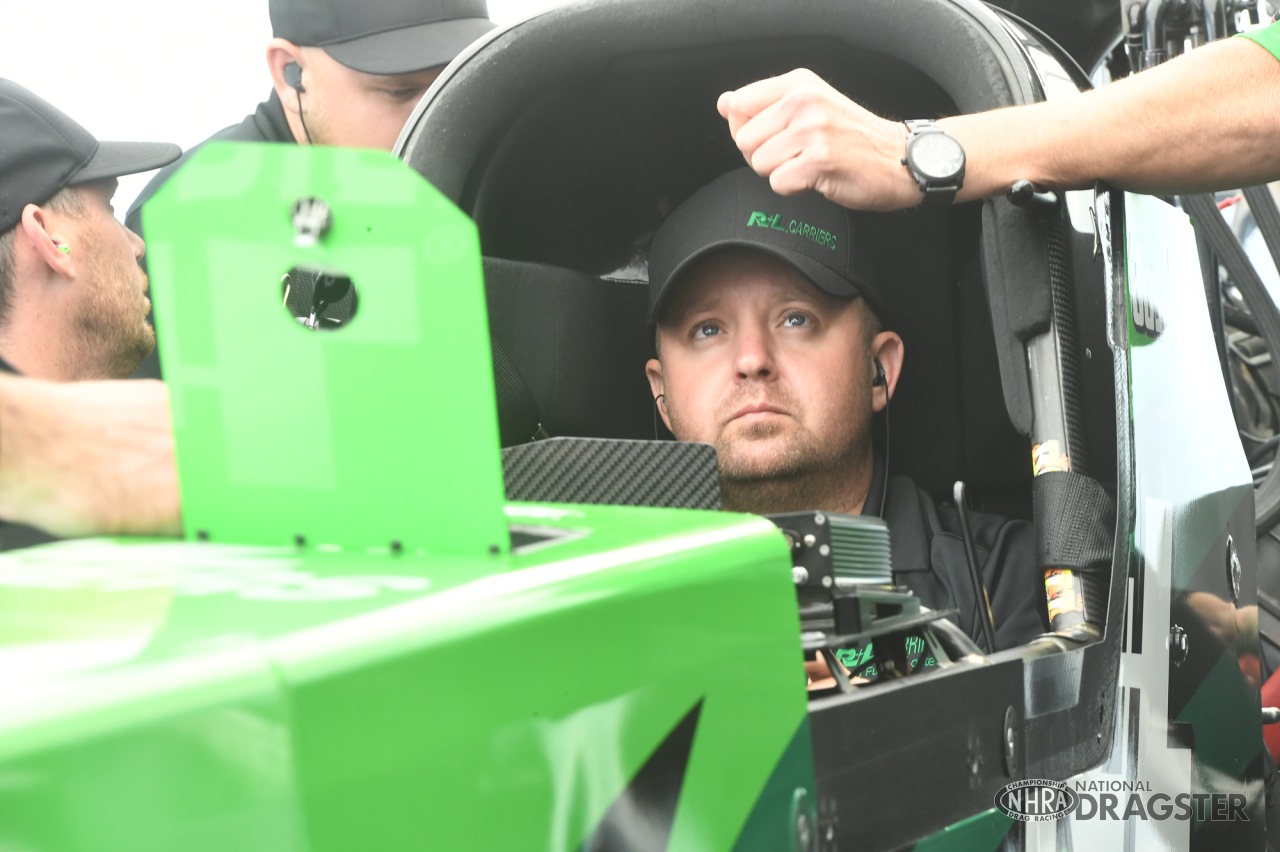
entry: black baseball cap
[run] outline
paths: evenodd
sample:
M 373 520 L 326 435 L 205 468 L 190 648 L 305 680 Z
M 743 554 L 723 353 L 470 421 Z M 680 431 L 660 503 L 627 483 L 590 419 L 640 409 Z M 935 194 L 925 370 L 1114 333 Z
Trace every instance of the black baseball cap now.
M 171 163 L 181 155 L 181 148 L 171 143 L 120 142 L 100 142 L 84 128 L 58 109 L 11 80 L 0 79 L 0 233 L 6 233 L 18 223 L 26 204 L 44 204 L 66 187 L 101 179 L 117 177 L 152 170 Z
M 814 191 L 795 196 L 781 196 L 774 192 L 767 181 L 746 166 L 720 176 L 697 191 L 666 219 L 654 237 L 649 257 L 650 321 L 656 323 L 661 305 L 678 278 L 703 256 L 731 247 L 742 247 L 763 251 L 795 269 L 821 290 L 842 298 L 863 297 L 875 312 L 880 313 L 879 291 L 870 258 L 858 243 L 849 211 Z
M 365 73 L 385 75 L 411 73 L 445 65 L 476 39 L 496 26 L 489 20 L 486 0 L 270 0 L 270 15 L 274 35 L 302 46 L 319 46 L 342 65 Z

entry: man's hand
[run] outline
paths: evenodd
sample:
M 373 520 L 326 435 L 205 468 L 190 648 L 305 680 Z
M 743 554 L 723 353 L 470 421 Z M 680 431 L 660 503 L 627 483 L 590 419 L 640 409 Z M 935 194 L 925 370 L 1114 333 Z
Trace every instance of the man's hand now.
M 958 202 L 1001 194 L 1022 178 L 1046 189 L 1082 189 L 1099 180 L 1137 193 L 1180 194 L 1248 186 L 1280 179 L 1280 62 L 1264 48 L 1243 38 L 1217 40 L 1141 73 L 1076 96 L 941 119 L 936 123 L 961 144 L 967 158 L 964 184 L 954 200 Z M 721 95 L 717 105 L 745 159 L 783 195 L 816 189 L 833 201 L 855 209 L 892 210 L 917 206 L 923 195 L 902 162 L 907 136 L 906 126 L 872 115 L 809 71 L 797 70 Z
M 844 96 L 811 71 L 800 69 L 720 95 L 716 108 L 728 122 L 733 139 L 754 171 L 768 178 L 774 191 L 786 196 L 816 189 L 829 199 L 850 208 L 869 210 L 893 210 L 914 207 L 922 201 L 922 193 L 902 162 L 907 138 L 906 126 L 876 116 Z
M 66 537 L 100 534 L 179 534 L 181 527 L 180 504 L 167 388 L 159 381 L 118 381 L 60 384 L 0 375 L 0 517 Z

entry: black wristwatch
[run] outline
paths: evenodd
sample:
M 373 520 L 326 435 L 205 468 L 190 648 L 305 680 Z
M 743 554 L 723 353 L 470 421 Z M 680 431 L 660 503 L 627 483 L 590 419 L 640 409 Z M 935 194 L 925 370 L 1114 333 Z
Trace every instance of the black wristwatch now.
M 963 184 L 965 168 L 965 154 L 959 143 L 930 120 L 906 120 L 905 124 L 909 131 L 903 163 L 916 181 L 924 195 L 923 203 L 930 206 L 950 204 Z

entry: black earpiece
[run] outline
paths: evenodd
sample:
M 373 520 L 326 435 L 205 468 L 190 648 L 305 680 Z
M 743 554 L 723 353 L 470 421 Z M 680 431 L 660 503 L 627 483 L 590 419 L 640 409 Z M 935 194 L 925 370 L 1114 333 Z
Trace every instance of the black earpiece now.
M 300 66 L 295 62 L 290 62 L 285 65 L 283 72 L 286 84 L 300 93 L 305 92 L 305 88 L 302 84 L 301 71 Z
M 878 358 L 874 360 L 876 372 L 872 382 L 872 387 L 885 386 L 887 383 L 886 376 L 882 365 Z
M 301 68 L 296 62 L 289 62 L 284 66 L 283 73 L 286 84 L 294 89 L 298 107 L 298 114 L 308 145 L 313 144 L 305 119 L 300 95 L 306 91 L 302 83 Z

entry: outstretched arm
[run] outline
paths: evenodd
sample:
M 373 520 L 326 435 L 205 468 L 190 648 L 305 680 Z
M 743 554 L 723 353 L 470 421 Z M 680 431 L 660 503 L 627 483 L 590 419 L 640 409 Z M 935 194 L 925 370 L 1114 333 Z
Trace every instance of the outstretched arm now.
M 956 201 L 1000 194 L 1021 178 L 1045 188 L 1083 188 L 1098 179 L 1139 192 L 1190 192 L 1250 185 L 1280 178 L 1280 60 L 1251 40 L 1234 38 L 1214 42 L 1154 68 L 1075 97 L 943 119 L 938 124 L 962 144 L 968 160 L 964 185 Z M 922 195 L 902 162 L 907 134 L 904 124 L 880 118 L 851 101 L 809 71 L 798 70 L 723 94 L 717 105 L 745 159 L 783 195 L 815 189 L 837 202 L 856 209 L 891 210 L 916 206 Z
M 103 534 L 176 534 L 181 530 L 180 504 L 167 388 L 159 381 L 84 382 L 64 384 L 0 375 L 0 516 L 11 522 L 34 526 L 60 536 Z

